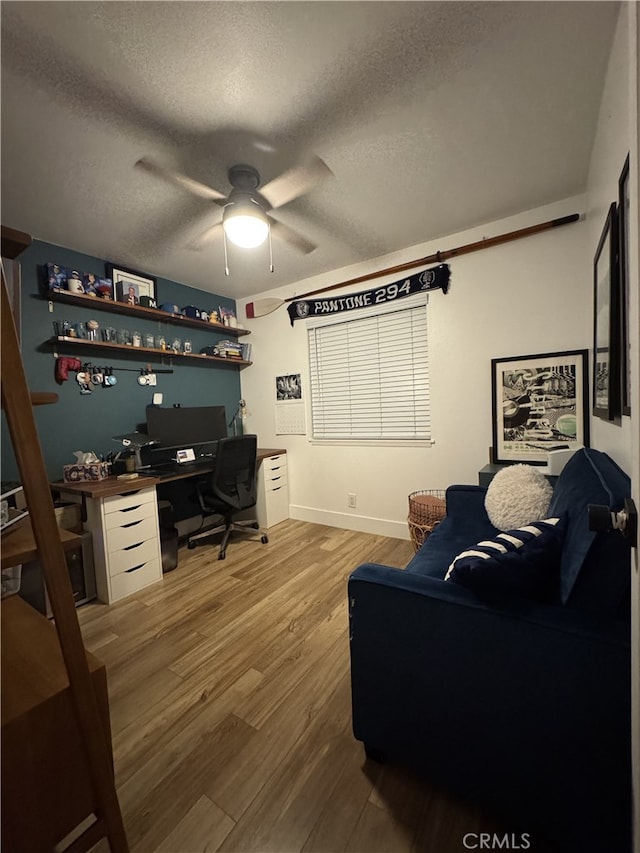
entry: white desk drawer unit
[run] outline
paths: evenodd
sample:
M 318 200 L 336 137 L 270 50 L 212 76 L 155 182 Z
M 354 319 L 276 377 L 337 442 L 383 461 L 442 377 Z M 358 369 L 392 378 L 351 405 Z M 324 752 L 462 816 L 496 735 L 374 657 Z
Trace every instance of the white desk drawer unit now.
M 284 520 L 289 518 L 289 498 L 286 454 L 278 454 L 262 460 L 258 470 L 258 484 L 257 519 L 261 527 L 268 528 Z
M 87 518 L 85 528 L 91 530 L 93 536 L 97 594 L 99 599 L 107 603 L 112 603 L 150 584 L 162 579 L 162 571 L 156 493 L 155 487 L 103 498 L 87 499 Z

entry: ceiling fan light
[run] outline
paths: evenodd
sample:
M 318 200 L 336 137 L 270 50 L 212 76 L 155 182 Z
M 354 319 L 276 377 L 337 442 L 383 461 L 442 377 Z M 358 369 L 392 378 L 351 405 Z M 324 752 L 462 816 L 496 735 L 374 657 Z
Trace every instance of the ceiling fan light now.
M 229 205 L 225 210 L 223 221 L 224 230 L 229 240 L 239 247 L 244 248 L 254 248 L 262 245 L 268 236 L 269 224 L 262 210 L 256 204 L 248 209 L 246 205 Z

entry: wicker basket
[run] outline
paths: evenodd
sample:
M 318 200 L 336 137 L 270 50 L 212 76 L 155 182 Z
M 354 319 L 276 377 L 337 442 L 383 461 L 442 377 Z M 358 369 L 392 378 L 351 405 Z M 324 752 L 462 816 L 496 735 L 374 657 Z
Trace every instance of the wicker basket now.
M 416 553 L 435 527 L 446 516 L 446 509 L 445 490 L 424 490 L 414 492 L 409 495 L 409 509 L 408 522 L 410 537 Z

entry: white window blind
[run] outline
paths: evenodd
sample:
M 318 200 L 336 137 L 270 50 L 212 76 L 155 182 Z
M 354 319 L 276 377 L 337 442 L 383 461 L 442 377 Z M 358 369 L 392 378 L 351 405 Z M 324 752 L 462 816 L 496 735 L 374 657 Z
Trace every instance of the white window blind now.
M 383 311 L 370 316 L 321 322 L 308 330 L 313 438 L 319 440 L 431 440 L 427 332 L 427 309 L 423 299 L 420 305 Z

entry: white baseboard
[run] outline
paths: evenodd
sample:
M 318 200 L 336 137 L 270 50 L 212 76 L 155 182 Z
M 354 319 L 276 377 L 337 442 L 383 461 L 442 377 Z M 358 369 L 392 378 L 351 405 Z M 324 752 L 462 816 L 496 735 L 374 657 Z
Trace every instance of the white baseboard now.
M 290 504 L 290 518 L 350 530 L 382 535 L 387 537 L 407 540 L 410 539 L 407 523 L 355 515 L 351 513 L 343 513 Z

